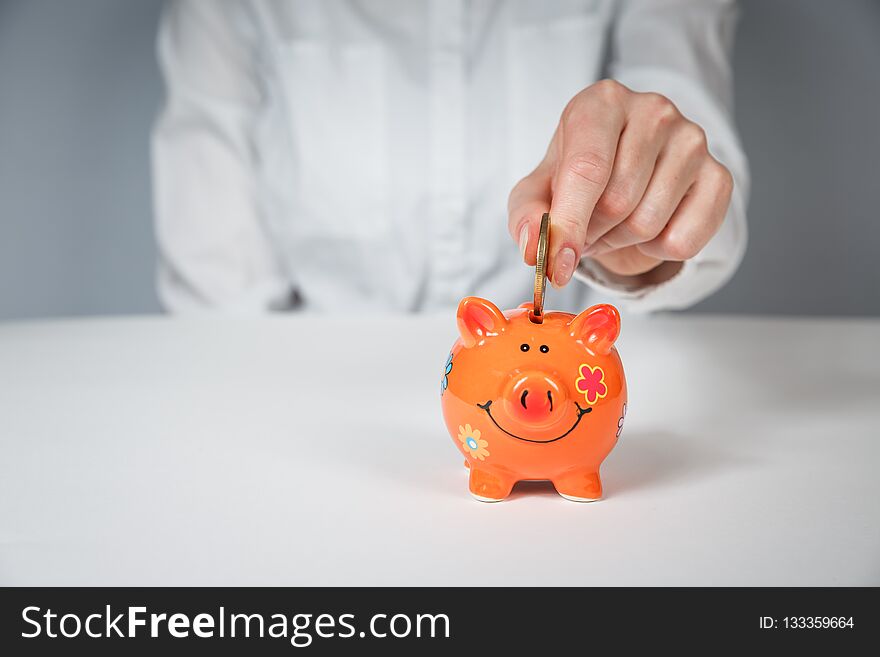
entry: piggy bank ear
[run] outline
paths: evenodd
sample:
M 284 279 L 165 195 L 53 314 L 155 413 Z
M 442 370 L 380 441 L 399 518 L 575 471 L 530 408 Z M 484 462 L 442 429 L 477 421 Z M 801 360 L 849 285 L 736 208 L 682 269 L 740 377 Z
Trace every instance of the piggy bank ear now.
M 606 304 L 600 304 L 588 308 L 572 319 L 569 324 L 571 336 L 578 340 L 582 341 L 585 347 L 595 354 L 608 354 L 613 346 L 620 332 L 620 316 L 618 310 L 613 306 Z
M 498 334 L 508 322 L 500 310 L 495 305 L 488 301 L 477 297 L 466 297 L 460 302 L 457 313 L 457 321 L 462 341 L 465 347 L 471 347 L 488 337 L 492 337 Z

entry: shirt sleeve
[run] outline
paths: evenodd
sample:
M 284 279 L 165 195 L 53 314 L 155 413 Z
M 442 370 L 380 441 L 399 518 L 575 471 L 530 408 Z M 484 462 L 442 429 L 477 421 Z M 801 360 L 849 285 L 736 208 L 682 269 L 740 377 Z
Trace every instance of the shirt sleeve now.
M 732 122 L 732 73 L 730 60 L 736 19 L 736 4 L 731 0 L 631 0 L 621 6 L 611 25 L 610 76 L 635 91 L 660 93 L 670 98 L 684 115 L 704 129 L 711 154 L 728 168 L 735 181 L 729 209 L 721 228 L 698 255 L 687 261 L 668 278 L 659 282 L 637 282 L 635 277 L 614 276 L 595 261 L 583 258 L 576 273 L 577 277 L 602 293 L 617 298 L 629 311 L 640 312 L 686 308 L 712 294 L 728 281 L 741 262 L 747 244 L 746 206 L 749 187 L 748 165 Z
M 256 65 L 256 56 L 248 36 L 248 18 L 238 4 L 219 0 L 215 2 L 169 2 L 161 19 L 157 44 L 158 56 L 166 87 L 166 101 L 153 131 L 152 146 L 155 219 L 159 256 L 158 289 L 163 305 L 172 312 L 209 310 L 248 311 L 267 310 L 283 306 L 290 287 L 266 231 L 259 201 L 257 148 L 253 144 L 254 125 L 263 101 Z

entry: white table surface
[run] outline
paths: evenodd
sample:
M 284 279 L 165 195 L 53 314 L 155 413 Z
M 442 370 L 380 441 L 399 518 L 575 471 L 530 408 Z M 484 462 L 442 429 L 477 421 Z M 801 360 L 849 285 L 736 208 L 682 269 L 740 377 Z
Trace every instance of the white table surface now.
M 606 499 L 589 505 L 567 502 L 542 483 L 521 484 L 508 501 L 492 505 L 475 502 L 467 493 L 465 468 L 440 418 L 438 380 L 456 329 L 451 317 L 354 320 L 298 317 L 241 320 L 144 318 L 0 324 L 0 584 L 15 585 L 423 585 L 512 584 L 535 585 L 880 585 L 880 321 L 687 317 L 625 320 L 620 347 L 631 389 L 627 424 L 620 442 L 602 468 Z

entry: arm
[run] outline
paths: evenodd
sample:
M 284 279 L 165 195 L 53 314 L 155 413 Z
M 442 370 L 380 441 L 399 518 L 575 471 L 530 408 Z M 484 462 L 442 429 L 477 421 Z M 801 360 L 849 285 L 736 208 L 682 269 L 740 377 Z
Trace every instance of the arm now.
M 624 3 L 612 24 L 612 55 L 610 71 L 616 82 L 604 81 L 585 89 L 567 106 L 544 162 L 515 188 L 511 196 L 511 229 L 518 240 L 517 226 L 531 225 L 533 213 L 551 210 L 556 236 L 551 244 L 550 275 L 556 285 L 566 285 L 576 262 L 580 261 L 577 276 L 591 285 L 620 298 L 629 309 L 644 311 L 687 307 L 715 291 L 733 274 L 743 255 L 746 241 L 745 204 L 748 183 L 746 162 L 730 121 L 731 75 L 728 59 L 735 15 L 732 1 L 674 0 L 653 3 L 641 0 Z M 561 255 L 566 247 L 575 253 L 568 266 Z M 529 243 L 525 260 L 533 259 L 534 244 Z
M 224 2 L 171 2 L 163 14 L 158 39 L 158 54 L 167 92 L 167 100 L 153 133 L 153 168 L 156 227 L 159 250 L 159 293 L 165 307 L 174 312 L 206 310 L 267 310 L 282 303 L 290 290 L 263 224 L 256 179 L 257 160 L 252 133 L 261 98 L 253 51 L 246 38 L 247 20 L 237 5 Z

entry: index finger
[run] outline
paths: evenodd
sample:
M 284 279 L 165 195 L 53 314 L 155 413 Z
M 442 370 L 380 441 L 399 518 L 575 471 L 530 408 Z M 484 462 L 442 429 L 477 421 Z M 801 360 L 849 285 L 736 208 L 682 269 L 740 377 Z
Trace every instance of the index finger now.
M 568 283 L 584 248 L 590 217 L 610 178 L 620 135 L 626 122 L 622 104 L 608 103 L 597 97 L 589 97 L 580 102 L 576 109 L 566 110 L 560 126 L 561 146 L 553 182 L 553 191 L 550 211 L 553 224 L 549 249 L 549 267 L 551 282 L 558 288 Z

